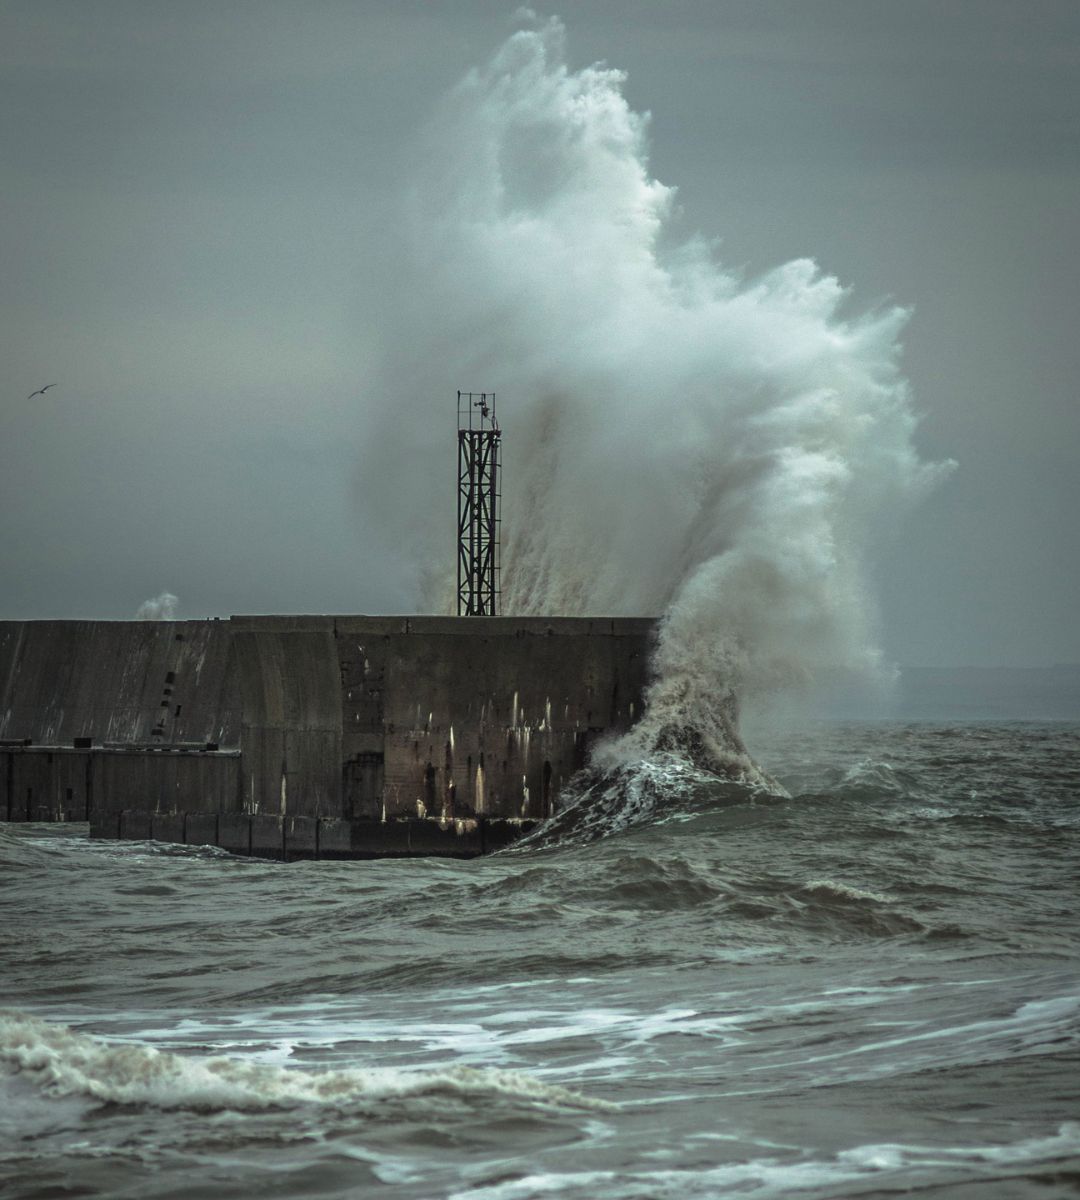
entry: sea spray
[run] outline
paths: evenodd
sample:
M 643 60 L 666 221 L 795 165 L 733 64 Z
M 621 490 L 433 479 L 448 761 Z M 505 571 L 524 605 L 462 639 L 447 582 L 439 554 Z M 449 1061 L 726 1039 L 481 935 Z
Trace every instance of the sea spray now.
M 141 621 L 171 621 L 175 619 L 179 600 L 177 596 L 168 591 L 164 591 L 155 597 L 144 600 L 137 609 L 134 619 Z
M 824 667 L 887 676 L 874 636 L 875 614 L 867 583 L 867 552 L 880 531 L 944 469 L 920 463 L 912 444 L 915 419 L 897 361 L 905 311 L 892 306 L 860 316 L 845 316 L 846 290 L 809 260 L 794 261 L 747 281 L 719 264 L 714 247 L 698 237 L 677 241 L 674 191 L 648 174 L 645 117 L 632 111 L 622 93 L 624 75 L 602 65 L 570 70 L 559 20 L 518 31 L 446 97 L 416 155 L 401 227 L 383 230 L 395 267 L 372 318 L 381 328 L 381 359 L 372 386 L 390 398 L 373 437 L 368 486 L 383 488 L 382 462 L 445 459 L 452 392 L 458 386 L 497 389 L 505 432 L 503 608 L 507 614 L 662 614 L 647 715 L 634 735 L 606 752 L 627 762 L 656 750 L 681 752 L 698 766 L 740 777 L 755 776 L 737 732 L 736 699 L 804 681 Z M 387 539 L 427 562 L 445 560 L 448 532 L 428 514 L 446 508 L 441 474 L 426 471 L 388 516 Z M 453 588 L 443 576 L 428 579 L 427 607 L 444 606 Z

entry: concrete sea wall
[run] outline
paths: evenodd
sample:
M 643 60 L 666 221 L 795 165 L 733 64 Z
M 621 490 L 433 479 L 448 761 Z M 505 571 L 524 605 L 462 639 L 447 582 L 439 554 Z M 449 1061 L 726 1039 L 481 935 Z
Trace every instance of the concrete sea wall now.
M 218 845 L 233 852 L 288 858 L 481 853 L 506 843 L 550 813 L 562 786 L 582 764 L 595 738 L 627 729 L 640 714 L 655 627 L 649 619 L 257 616 L 186 622 L 0 621 L 0 820 L 88 820 L 95 835 Z

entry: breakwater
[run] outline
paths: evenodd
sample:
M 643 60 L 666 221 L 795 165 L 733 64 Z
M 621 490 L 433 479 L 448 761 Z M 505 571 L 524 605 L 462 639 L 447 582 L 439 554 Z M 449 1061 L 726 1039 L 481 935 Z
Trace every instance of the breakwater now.
M 585 763 L 591 743 L 605 734 L 625 731 L 641 713 L 655 624 L 651 619 L 256 616 L 176 622 L 0 621 L 0 818 L 12 821 L 89 821 L 93 836 L 216 845 L 231 852 L 282 858 L 477 855 L 508 843 L 551 812 L 561 787 Z

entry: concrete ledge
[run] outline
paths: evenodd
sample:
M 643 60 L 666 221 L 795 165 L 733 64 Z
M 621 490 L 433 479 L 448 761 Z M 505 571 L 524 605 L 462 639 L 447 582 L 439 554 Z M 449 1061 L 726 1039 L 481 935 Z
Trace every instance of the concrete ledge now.
M 537 826 L 539 821 L 483 818 L 443 822 L 430 818 L 381 822 L 361 819 L 251 816 L 234 814 L 153 814 L 140 810 L 125 810 L 119 813 L 92 813 L 90 820 L 90 838 L 157 841 L 180 844 L 217 846 L 233 854 L 291 861 L 315 859 L 374 859 L 400 857 L 439 857 L 472 858 L 509 846 Z
M 234 854 L 246 856 L 251 854 L 251 830 L 252 820 L 250 816 L 241 814 L 220 814 L 217 818 L 216 844 L 222 849 Z
M 287 817 L 285 821 L 285 855 L 287 860 L 312 859 L 319 857 L 320 846 L 319 839 L 319 820 L 313 817 Z
M 284 835 L 282 818 L 257 814 L 251 817 L 251 835 L 250 852 L 252 856 L 280 859 L 284 859 Z
M 352 821 L 340 818 L 323 818 L 318 821 L 319 858 L 352 858 Z
M 185 833 L 185 843 L 189 845 L 218 845 L 218 818 L 217 814 L 192 813 L 187 815 Z
M 151 813 L 141 810 L 128 810 L 120 811 L 119 818 L 119 837 L 124 840 L 151 840 Z
M 153 840 L 170 843 L 183 844 L 185 839 L 184 832 L 184 826 L 185 818 L 183 814 L 154 814 L 151 819 L 151 836 Z
M 541 822 L 537 820 L 521 820 L 492 818 L 481 821 L 483 837 L 483 853 L 490 853 L 510 845 L 538 826 Z
M 436 820 L 414 819 L 409 821 L 409 854 L 419 856 L 456 857 L 476 857 L 482 853 L 483 837 L 480 821 L 474 820 L 449 821 L 444 824 Z
M 91 813 L 89 820 L 91 838 L 98 838 L 116 840 L 120 839 L 120 814 L 115 812 L 98 812 Z
M 409 855 L 409 821 L 379 821 L 353 820 L 351 824 L 352 828 L 352 851 L 349 857 L 363 858 L 405 857 Z

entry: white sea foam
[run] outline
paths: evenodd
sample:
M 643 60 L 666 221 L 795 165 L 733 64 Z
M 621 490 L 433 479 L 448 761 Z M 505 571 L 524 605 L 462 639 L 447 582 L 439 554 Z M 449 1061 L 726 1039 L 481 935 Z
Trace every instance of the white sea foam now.
M 454 386 L 496 389 L 505 436 L 503 607 L 517 613 L 664 615 L 647 714 L 620 756 L 629 761 L 669 741 L 671 730 L 695 730 L 697 758 L 732 775 L 754 774 L 736 733 L 734 696 L 766 691 L 836 666 L 883 677 L 866 561 L 879 533 L 942 473 L 920 462 L 912 444 L 915 416 L 897 364 L 905 311 L 892 306 L 850 317 L 847 289 L 808 260 L 790 262 L 748 281 L 722 266 L 707 241 L 678 236 L 675 192 L 648 173 L 645 117 L 633 112 L 622 95 L 623 74 L 603 66 L 568 68 L 561 23 L 552 19 L 519 31 L 447 96 L 414 162 L 405 228 L 379 230 L 394 263 L 371 322 L 381 328 L 381 363 L 370 383 L 374 394 L 400 399 L 377 414 L 364 481 L 382 513 L 386 462 L 442 461 Z M 441 474 L 428 472 L 387 511 L 389 541 L 424 563 L 447 558 L 425 515 L 440 504 Z M 425 603 L 453 595 L 448 579 L 439 578 Z
M 547 1172 L 456 1191 L 449 1200 L 520 1200 L 545 1195 L 601 1196 L 608 1200 L 631 1200 L 645 1195 L 660 1200 L 680 1200 L 684 1197 L 714 1197 L 736 1192 L 741 1196 L 781 1197 L 804 1192 L 832 1195 L 837 1188 L 849 1188 L 854 1184 L 872 1188 L 889 1187 L 899 1178 L 899 1188 L 907 1191 L 913 1179 L 955 1183 L 997 1179 L 1004 1173 L 1074 1157 L 1080 1149 L 1080 1125 L 1068 1121 L 1051 1134 L 999 1145 L 954 1147 L 889 1144 L 856 1146 L 829 1159 L 790 1161 L 769 1157 L 710 1168 L 629 1171 Z
M 580 773 L 560 797 L 558 812 L 538 830 L 522 839 L 516 849 L 526 850 L 537 843 L 556 837 L 561 843 L 588 842 L 638 825 L 690 819 L 693 813 L 685 807 L 697 787 L 708 787 L 715 804 L 721 800 L 720 786 L 731 788 L 727 801 L 748 804 L 762 791 L 775 792 L 778 785 L 771 785 L 746 756 L 739 756 L 741 781 L 719 786 L 713 774 L 696 768 L 685 756 L 671 749 L 654 750 L 643 744 L 628 752 L 625 738 L 600 746 L 593 760 L 596 770 Z M 622 753 L 631 757 L 629 762 L 620 761 Z
M 832 897 L 844 900 L 859 902 L 887 903 L 890 898 L 882 894 L 857 888 L 847 884 L 827 879 L 815 879 L 805 883 L 802 888 L 804 892 L 828 898 Z
M 0 1064 L 8 1075 L 21 1075 L 52 1096 L 83 1096 L 100 1102 L 201 1111 L 239 1110 L 246 1111 L 293 1107 L 306 1104 L 352 1107 L 399 1098 L 458 1096 L 488 1103 L 499 1098 L 544 1106 L 579 1109 L 603 1109 L 611 1107 L 518 1071 L 447 1066 L 418 1070 L 383 1068 L 300 1070 L 241 1061 L 236 1058 L 183 1056 L 143 1045 L 110 1043 L 14 1010 L 0 1010 Z

